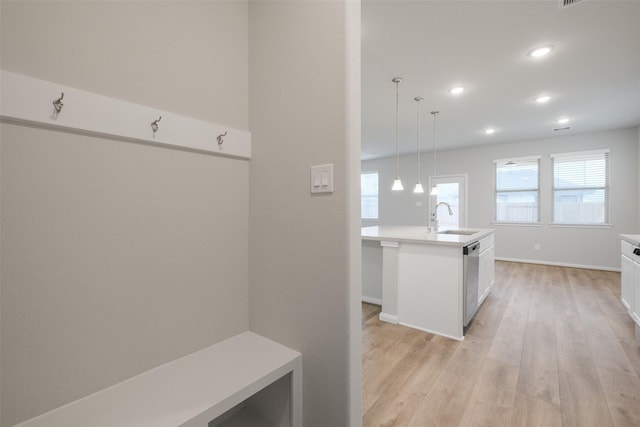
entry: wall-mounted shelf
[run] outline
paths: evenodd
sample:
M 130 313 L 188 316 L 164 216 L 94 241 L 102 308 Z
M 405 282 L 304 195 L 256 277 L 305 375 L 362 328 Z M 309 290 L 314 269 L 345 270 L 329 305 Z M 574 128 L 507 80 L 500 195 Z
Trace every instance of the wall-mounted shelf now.
M 36 125 L 78 131 L 94 135 L 112 137 L 125 140 L 143 142 L 165 146 L 183 148 L 228 156 L 248 159 L 251 155 L 251 134 L 245 131 L 115 99 L 62 85 L 6 71 L 0 70 L 1 89 L 0 94 L 0 115 L 2 119 Z

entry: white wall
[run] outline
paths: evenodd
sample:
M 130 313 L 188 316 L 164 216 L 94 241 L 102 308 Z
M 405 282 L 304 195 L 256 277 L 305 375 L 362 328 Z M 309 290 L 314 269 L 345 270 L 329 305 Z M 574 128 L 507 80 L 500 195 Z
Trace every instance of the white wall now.
M 359 2 L 300 2 L 264 1 L 250 3 L 250 123 L 253 140 L 251 171 L 250 266 L 251 329 L 303 352 L 303 398 L 305 427 L 360 425 L 359 306 L 357 302 L 361 292 L 358 285 L 360 267 L 358 213 L 359 141 Z M 326 163 L 334 164 L 334 193 L 322 195 L 310 195 L 309 166 Z
M 0 126 L 1 146 L 1 357 L 2 426 L 9 426 L 198 349 L 249 329 L 248 262 L 249 162 L 4 123 Z M 224 2 L 6 2 L 1 3 L 1 68 L 136 103 L 248 130 L 248 4 L 242 1 Z
M 518 142 L 438 152 L 438 175 L 444 175 L 468 173 L 468 227 L 496 228 L 496 257 L 542 262 L 615 269 L 620 267 L 618 234 L 637 232 L 639 223 L 638 208 L 639 187 L 638 176 L 638 128 Z M 551 213 L 551 178 L 549 154 L 554 153 L 588 150 L 610 147 L 610 207 L 610 218 L 613 228 L 605 229 L 572 228 L 550 227 Z M 541 155 L 541 220 L 543 225 L 534 227 L 493 225 L 493 159 Z M 409 189 L 399 193 L 389 190 L 395 174 L 395 158 L 362 161 L 362 171 L 378 170 L 380 174 L 380 220 L 376 222 L 363 221 L 363 225 L 388 224 L 427 225 L 428 215 L 428 195 L 415 195 Z M 413 184 L 416 179 L 416 156 L 404 156 L 400 158 L 401 178 L 406 184 Z M 428 183 L 430 173 L 433 169 L 432 153 L 423 154 L 422 183 Z M 540 244 L 540 251 L 534 250 L 534 243 Z M 417 201 L 423 201 L 423 207 L 416 206 Z

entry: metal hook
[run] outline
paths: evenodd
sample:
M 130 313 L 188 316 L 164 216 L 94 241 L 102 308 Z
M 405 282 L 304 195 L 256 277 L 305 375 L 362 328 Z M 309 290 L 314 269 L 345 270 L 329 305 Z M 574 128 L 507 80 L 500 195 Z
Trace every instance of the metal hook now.
M 151 123 L 151 127 L 154 134 L 158 131 L 159 126 L 158 123 L 161 119 L 163 117 L 159 116 L 159 118 Z
M 61 96 L 57 99 L 53 101 L 53 105 L 56 111 L 56 113 L 60 113 L 62 109 L 64 104 L 63 104 L 62 100 L 64 96 L 64 94 L 65 93 L 61 92 Z
M 223 144 L 224 140 L 223 141 L 223 137 L 227 135 L 228 131 L 224 131 L 226 132 L 217 136 L 217 141 L 219 146 Z

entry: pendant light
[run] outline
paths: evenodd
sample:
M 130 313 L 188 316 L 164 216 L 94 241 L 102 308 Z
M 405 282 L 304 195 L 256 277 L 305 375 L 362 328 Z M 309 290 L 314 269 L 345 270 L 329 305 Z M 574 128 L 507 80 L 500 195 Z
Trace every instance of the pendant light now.
M 424 99 L 419 96 L 413 99 L 417 102 L 417 182 L 415 187 L 413 191 L 415 193 L 424 193 L 424 190 L 420 180 L 421 144 L 420 145 L 421 133 L 421 129 L 420 102 Z
M 439 111 L 430 111 L 433 116 L 433 126 L 434 156 L 434 182 L 430 194 L 436 196 L 438 195 L 437 182 L 436 184 L 437 174 L 437 159 L 436 128 L 436 117 L 439 113 Z
M 392 190 L 396 191 L 400 191 L 404 189 L 401 181 L 399 175 L 399 83 L 403 81 L 402 77 L 397 77 L 391 80 L 396 84 L 396 177 L 393 183 Z

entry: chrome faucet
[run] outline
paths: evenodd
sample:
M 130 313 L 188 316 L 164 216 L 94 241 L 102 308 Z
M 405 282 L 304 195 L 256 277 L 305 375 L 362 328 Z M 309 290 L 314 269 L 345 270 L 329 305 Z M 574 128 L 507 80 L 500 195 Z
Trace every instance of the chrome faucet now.
M 445 202 L 438 202 L 434 210 L 431 215 L 431 219 L 433 226 L 432 225 L 432 230 L 433 232 L 437 232 L 439 227 L 438 224 L 437 213 L 438 209 L 441 205 L 445 205 L 447 207 L 449 215 L 452 216 L 453 212 L 449 204 Z

